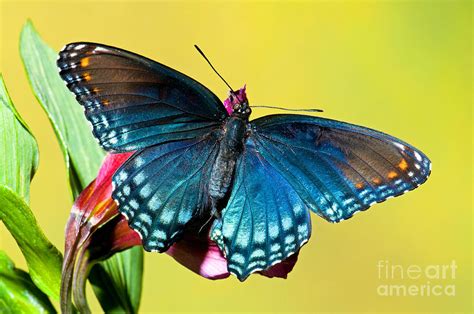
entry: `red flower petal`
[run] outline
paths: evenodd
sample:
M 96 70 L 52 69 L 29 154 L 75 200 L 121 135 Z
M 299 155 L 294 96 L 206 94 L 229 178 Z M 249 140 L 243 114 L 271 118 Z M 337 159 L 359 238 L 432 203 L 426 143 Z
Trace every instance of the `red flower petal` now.
M 116 170 L 129 158 L 132 153 L 112 154 L 106 157 L 99 171 L 98 177 L 82 191 L 76 200 L 71 211 L 70 217 L 66 226 L 65 253 L 63 264 L 61 287 L 61 311 L 66 312 L 72 310 L 72 294 L 78 309 L 88 311 L 84 293 L 85 283 L 91 264 L 98 260 L 103 259 L 117 252 L 142 243 L 135 231 L 129 228 L 127 224 L 117 210 L 117 206 L 111 197 L 112 189 L 112 177 Z
M 291 272 L 296 262 L 297 262 L 299 251 L 297 251 L 286 259 L 279 263 L 272 266 L 271 267 L 264 271 L 258 272 L 262 275 L 271 278 L 275 277 L 282 278 L 286 279 L 289 272 Z
M 206 237 L 199 237 L 186 234 L 182 239 L 170 247 L 166 253 L 171 256 L 182 265 L 194 272 L 208 279 L 222 279 L 227 278 L 230 274 L 227 269 L 227 261 L 216 244 Z

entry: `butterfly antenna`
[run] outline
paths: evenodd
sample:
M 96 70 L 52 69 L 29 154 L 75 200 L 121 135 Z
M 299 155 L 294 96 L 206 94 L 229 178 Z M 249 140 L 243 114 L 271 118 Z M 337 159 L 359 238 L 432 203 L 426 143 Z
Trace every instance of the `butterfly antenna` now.
M 218 72 L 214 67 L 209 60 L 205 55 L 201 49 L 196 45 L 193 46 L 197 49 L 197 50 L 208 63 L 210 66 L 214 71 L 222 80 L 229 88 L 232 92 L 234 91 L 230 85 L 227 82 Z
M 295 109 L 287 108 L 272 106 L 256 105 L 258 106 L 251 106 L 251 108 L 266 108 L 282 110 L 287 111 L 292 111 L 309 112 L 323 112 L 323 110 L 321 109 L 312 108 L 304 109 Z

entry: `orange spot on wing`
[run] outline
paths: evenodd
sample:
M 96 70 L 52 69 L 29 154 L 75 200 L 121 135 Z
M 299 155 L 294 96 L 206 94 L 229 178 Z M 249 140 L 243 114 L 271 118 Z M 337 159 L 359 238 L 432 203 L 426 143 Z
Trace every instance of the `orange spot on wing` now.
M 390 171 L 387 175 L 387 176 L 389 179 L 393 179 L 397 177 L 398 176 L 396 172 L 394 171 Z
M 355 187 L 358 189 L 362 189 L 364 186 L 364 184 L 360 182 L 356 183 Z
M 106 99 L 107 100 L 103 100 L 102 103 L 104 106 L 108 106 L 110 103 L 110 101 Z
M 94 93 L 97 93 L 101 90 L 99 88 L 95 87 L 92 89 L 93 94 Z
M 402 158 L 402 159 L 398 165 L 398 167 L 402 170 L 406 170 L 408 167 L 408 165 L 405 159 Z
M 372 181 L 374 184 L 380 184 L 381 182 L 382 181 L 378 178 L 373 178 Z
M 90 81 L 91 79 L 91 75 L 87 72 L 85 73 L 84 73 L 83 77 L 85 81 Z
M 81 67 L 87 67 L 89 64 L 89 57 L 88 57 L 81 59 Z

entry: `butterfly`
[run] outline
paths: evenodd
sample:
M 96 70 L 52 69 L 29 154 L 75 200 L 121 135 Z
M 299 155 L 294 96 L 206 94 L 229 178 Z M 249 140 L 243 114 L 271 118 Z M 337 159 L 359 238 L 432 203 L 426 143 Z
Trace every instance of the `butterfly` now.
M 272 114 L 250 121 L 251 112 L 245 88 L 230 92 L 224 103 L 207 88 L 195 80 L 169 67 L 134 53 L 101 44 L 81 42 L 68 44 L 59 54 L 57 64 L 62 78 L 84 109 L 85 116 L 92 126 L 93 134 L 103 148 L 110 153 L 135 152 L 118 170 L 113 177 L 114 188 L 112 197 L 118 204 L 119 211 L 128 219 L 129 226 L 141 235 L 145 250 L 163 252 L 179 239 L 192 219 L 201 215 L 215 217 L 210 228 L 210 238 L 217 243 L 227 258 L 229 271 L 242 280 L 255 271 L 264 270 L 297 252 L 309 240 L 311 233 L 310 211 L 331 222 L 340 222 L 373 205 L 416 188 L 427 180 L 431 170 L 431 163 L 427 156 L 412 146 L 394 137 L 368 128 L 314 116 L 294 114 Z

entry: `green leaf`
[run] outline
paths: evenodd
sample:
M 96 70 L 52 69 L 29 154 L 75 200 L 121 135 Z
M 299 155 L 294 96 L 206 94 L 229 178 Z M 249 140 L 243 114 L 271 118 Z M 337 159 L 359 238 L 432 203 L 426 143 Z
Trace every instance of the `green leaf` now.
M 56 63 L 57 53 L 42 40 L 30 21 L 28 21 L 22 31 L 20 43 L 20 50 L 24 65 L 31 85 L 38 100 L 47 114 L 55 131 L 61 146 L 69 173 L 69 178 L 74 198 L 79 194 L 96 175 L 105 154 L 93 137 L 89 126 L 85 118 L 81 107 L 66 87 L 59 75 Z M 143 250 L 133 250 L 130 254 L 126 251 L 116 254 L 111 258 L 95 266 L 102 265 L 108 274 L 108 279 L 100 281 L 97 285 L 102 285 L 101 289 L 105 291 L 111 287 L 118 287 L 122 289 L 129 289 L 133 286 L 133 290 L 123 290 L 119 293 L 111 292 L 113 297 L 108 296 L 104 297 L 100 292 L 97 296 L 101 304 L 109 304 L 115 301 L 117 308 L 127 311 L 123 304 L 133 304 L 138 309 L 140 292 L 135 291 L 141 289 L 142 268 L 140 263 L 127 263 L 128 259 L 139 261 L 143 260 Z M 130 283 L 123 285 L 116 278 L 126 278 L 130 281 L 139 282 L 140 286 Z M 118 265 L 124 265 L 120 275 L 117 271 Z
M 98 169 L 104 156 L 104 152 L 99 146 L 91 134 L 91 130 L 84 116 L 83 110 L 60 78 L 56 64 L 57 53 L 43 42 L 43 41 L 29 20 L 21 31 L 20 46 L 20 53 L 32 88 L 36 97 L 48 116 L 58 138 L 66 163 L 69 175 L 69 179 L 74 196 L 77 196 L 84 187 L 95 178 Z
M 1 154 L 0 161 L 0 185 L 7 186 L 20 197 L 29 202 L 29 194 L 30 182 L 38 166 L 38 149 L 36 141 L 26 125 L 17 112 L 9 96 L 1 75 L 0 76 L 0 150 Z
M 62 257 L 60 253 L 47 239 L 38 225 L 35 218 L 28 205 L 30 181 L 37 167 L 38 159 L 37 144 L 27 127 L 16 111 L 7 93 L 3 80 L 0 75 L 0 150 L 1 154 L 0 161 L 0 218 L 17 242 L 26 260 L 32 280 L 43 292 L 57 300 L 59 296 Z
M 2 309 L 2 313 L 57 313 L 47 296 L 40 290 L 35 285 L 32 281 L 28 273 L 14 267 L 13 263 L 3 251 L 0 251 L 0 308 Z

